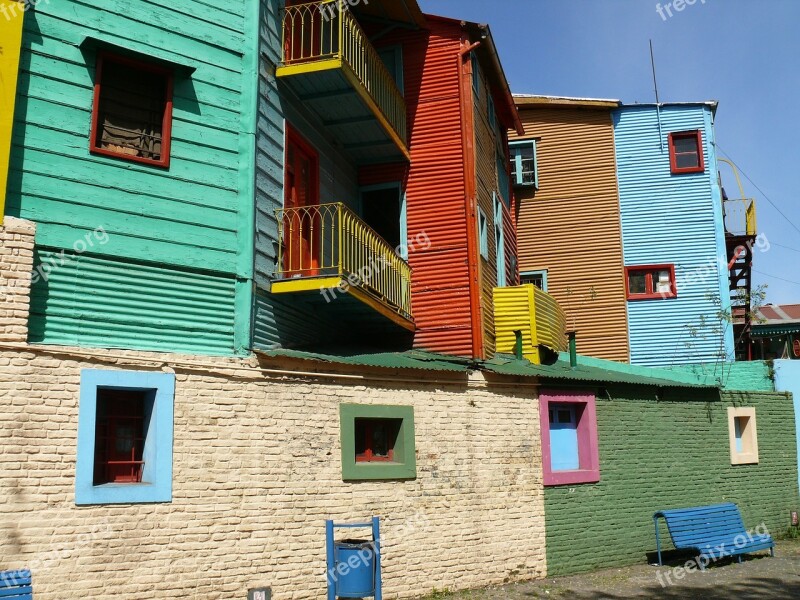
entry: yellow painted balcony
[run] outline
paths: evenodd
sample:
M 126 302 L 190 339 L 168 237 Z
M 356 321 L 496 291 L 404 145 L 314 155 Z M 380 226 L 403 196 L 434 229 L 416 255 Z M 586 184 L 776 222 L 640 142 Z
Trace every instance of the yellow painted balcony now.
M 756 203 L 754 199 L 730 199 L 724 201 L 723 206 L 724 210 L 725 228 L 727 233 L 736 237 L 742 236 L 751 237 L 757 235 L 756 207 Z
M 407 143 L 406 104 L 395 79 L 345 2 L 329 0 L 287 6 L 283 13 L 283 61 L 276 71 L 276 76 L 286 81 L 302 101 L 319 115 L 325 125 L 358 162 L 409 158 Z
M 496 349 L 498 353 L 514 354 L 517 342 L 517 332 L 521 333 L 522 355 L 534 364 L 541 364 L 543 351 L 560 352 L 567 350 L 566 327 L 566 316 L 559 304 L 553 297 L 531 284 L 521 286 L 497 288 L 493 290 Z
M 332 203 L 277 210 L 277 218 L 280 225 L 277 278 L 272 285 L 272 293 L 292 293 L 304 295 L 307 301 L 312 301 L 319 307 L 353 312 L 350 308 L 360 309 L 368 318 L 377 314 L 410 332 L 415 329 L 411 307 L 411 269 L 407 262 L 397 255 L 397 251 L 343 203 Z M 363 312 L 366 306 L 370 312 Z

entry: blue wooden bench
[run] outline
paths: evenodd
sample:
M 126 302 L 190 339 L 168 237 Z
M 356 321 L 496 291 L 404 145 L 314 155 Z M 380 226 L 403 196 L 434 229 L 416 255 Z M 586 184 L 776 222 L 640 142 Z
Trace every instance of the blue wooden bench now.
M 675 548 L 679 550 L 692 550 L 699 553 L 698 562 L 701 569 L 711 562 L 727 556 L 736 556 L 741 563 L 741 555 L 768 549 L 774 557 L 774 542 L 768 534 L 748 533 L 745 528 L 737 505 L 733 503 L 660 511 L 654 514 L 654 520 L 659 567 L 662 563 L 658 524 L 658 518 L 664 518 Z
M 33 596 L 31 572 L 28 570 L 19 570 L 15 571 L 8 571 L 0 572 L 0 600 L 33 600 Z

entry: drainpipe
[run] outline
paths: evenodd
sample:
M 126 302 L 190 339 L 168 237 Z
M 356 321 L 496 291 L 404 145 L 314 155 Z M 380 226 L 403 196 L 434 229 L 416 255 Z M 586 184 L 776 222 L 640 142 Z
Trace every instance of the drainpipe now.
M 517 360 L 523 360 L 523 343 L 522 332 L 519 330 L 514 331 L 515 338 L 514 353 Z
M 576 339 L 577 331 L 571 331 L 567 333 L 569 340 L 570 368 L 574 370 L 578 366 L 577 357 L 577 348 Z

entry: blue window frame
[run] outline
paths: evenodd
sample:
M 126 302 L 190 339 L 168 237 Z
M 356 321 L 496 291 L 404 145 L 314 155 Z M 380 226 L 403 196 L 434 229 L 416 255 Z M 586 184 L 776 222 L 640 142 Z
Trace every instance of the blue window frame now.
M 537 191 L 539 188 L 538 165 L 537 156 L 537 144 L 536 140 L 525 140 L 521 141 L 510 142 L 509 146 L 511 157 L 511 163 L 512 179 L 514 186 L 523 187 L 534 187 Z
M 489 256 L 488 235 L 488 220 L 483 210 L 479 208 L 478 211 L 479 239 L 479 243 L 480 253 L 483 258 L 488 260 Z
M 494 209 L 495 237 L 496 241 L 497 283 L 497 287 L 506 287 L 506 264 L 503 219 L 503 208 L 502 204 L 498 199 L 496 194 L 493 195 Z
M 549 409 L 549 425 L 551 456 L 551 471 L 573 471 L 580 468 L 578 432 L 576 408 L 565 404 L 550 404 Z
M 488 116 L 489 125 L 494 131 L 496 127 L 496 114 L 495 105 L 491 93 L 488 96 L 487 104 Z
M 548 270 L 539 270 L 537 271 L 529 271 L 520 273 L 520 280 L 521 284 L 532 284 L 546 292 L 548 291 Z
M 510 180 L 507 169 L 507 163 L 505 157 L 500 152 L 496 150 L 496 166 L 498 182 L 498 186 L 502 200 L 507 207 L 510 207 L 510 201 L 511 193 Z
M 170 502 L 172 498 L 173 415 L 175 386 L 175 375 L 169 373 L 102 370 L 83 370 L 81 374 L 79 409 L 75 501 L 77 505 Z M 142 444 L 140 481 L 133 483 L 106 483 L 96 484 L 96 466 L 101 442 L 102 412 L 98 408 L 106 392 L 120 392 L 138 394 L 143 404 Z

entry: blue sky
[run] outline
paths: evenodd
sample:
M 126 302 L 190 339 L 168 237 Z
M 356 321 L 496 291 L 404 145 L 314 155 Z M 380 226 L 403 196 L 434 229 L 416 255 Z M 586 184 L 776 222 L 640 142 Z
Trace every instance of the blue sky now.
M 648 40 L 654 40 L 661 101 L 718 100 L 716 131 L 719 148 L 736 163 L 786 216 L 782 216 L 748 180 L 744 179 L 746 195 L 757 199 L 759 229 L 769 240 L 769 251 L 754 254 L 755 285 L 768 284 L 767 301 L 775 303 L 800 303 L 800 177 L 800 120 L 792 109 L 800 96 L 800 0 L 698 0 L 677 12 L 672 4 L 661 0 L 660 6 L 670 5 L 672 16 L 663 8 L 664 18 L 656 11 L 656 0 L 419 0 L 425 12 L 490 24 L 513 92 L 618 99 L 627 102 L 654 102 Z M 739 197 L 731 169 L 721 164 L 724 184 L 730 197 Z

